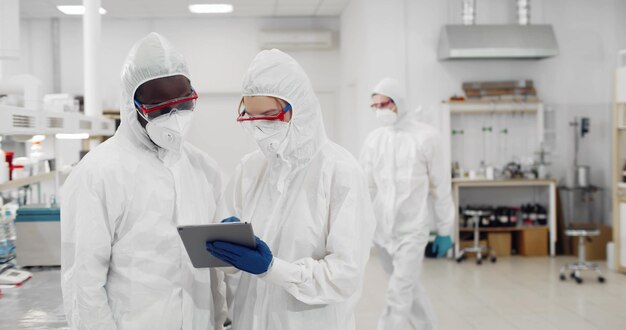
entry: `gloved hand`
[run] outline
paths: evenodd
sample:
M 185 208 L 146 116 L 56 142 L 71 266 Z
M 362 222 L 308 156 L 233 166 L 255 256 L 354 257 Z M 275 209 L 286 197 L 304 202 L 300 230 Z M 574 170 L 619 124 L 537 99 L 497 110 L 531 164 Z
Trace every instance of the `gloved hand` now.
M 444 257 L 452 246 L 452 241 L 450 237 L 451 236 L 443 236 L 437 235 L 434 242 L 433 243 L 432 248 L 432 252 L 437 254 L 437 257 Z
M 273 261 L 273 255 L 267 244 L 257 237 L 256 238 L 256 248 L 250 248 L 240 245 L 222 241 L 206 242 L 206 248 L 215 257 L 225 262 L 230 264 L 240 270 L 257 275 L 262 274 L 268 271 Z
M 242 222 L 236 217 L 232 216 L 228 218 L 222 220 L 221 223 L 227 223 L 238 222 Z

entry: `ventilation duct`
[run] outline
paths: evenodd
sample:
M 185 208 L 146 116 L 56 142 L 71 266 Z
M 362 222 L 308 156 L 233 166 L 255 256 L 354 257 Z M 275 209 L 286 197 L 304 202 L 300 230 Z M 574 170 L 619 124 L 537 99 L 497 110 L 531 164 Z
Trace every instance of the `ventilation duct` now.
M 559 49 L 552 25 L 530 25 L 530 0 L 517 0 L 517 19 L 519 24 L 501 25 L 474 25 L 476 16 L 475 1 L 463 0 L 463 25 L 445 25 L 442 29 L 439 42 L 439 60 L 471 59 L 541 59 L 559 55 Z

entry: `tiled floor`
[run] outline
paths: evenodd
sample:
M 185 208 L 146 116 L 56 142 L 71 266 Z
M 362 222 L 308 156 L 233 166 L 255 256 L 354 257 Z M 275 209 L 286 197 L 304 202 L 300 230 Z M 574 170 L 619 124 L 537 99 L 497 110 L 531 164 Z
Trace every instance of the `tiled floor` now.
M 479 329 L 483 330 L 530 329 L 534 330 L 547 329 L 626 329 L 626 276 L 604 270 L 607 282 L 603 284 L 597 283 L 595 274 L 587 273 L 583 284 L 579 285 L 572 281 L 561 282 L 558 277 L 560 265 L 575 260 L 567 257 L 545 258 L 508 257 L 499 259 L 496 264 L 487 263 L 478 267 L 471 259 L 462 264 L 448 260 L 426 260 L 424 265 L 423 282 L 428 291 L 438 318 L 439 329 Z M 363 295 L 357 310 L 357 330 L 375 329 L 377 320 L 383 308 L 383 299 L 388 279 L 374 254 L 368 265 Z
M 626 329 L 626 275 L 606 271 L 607 284 L 599 284 L 591 273 L 587 275 L 585 284 L 579 285 L 572 281 L 562 282 L 557 278 L 560 265 L 573 260 L 572 258 L 534 258 L 511 257 L 499 259 L 496 264 L 487 263 L 478 267 L 470 260 L 460 265 L 451 260 L 425 260 L 423 280 L 438 316 L 439 330 L 452 329 L 456 330 L 473 329 L 487 330 L 526 329 L 536 330 L 547 329 Z M 5 291 L 0 300 L 0 329 L 57 329 L 66 328 L 62 309 L 58 270 L 37 272 L 32 280 L 18 291 Z M 388 278 L 382 269 L 377 258 L 373 255 L 367 267 L 366 281 L 362 298 L 357 309 L 357 330 L 375 329 L 377 320 L 383 308 L 383 300 Z

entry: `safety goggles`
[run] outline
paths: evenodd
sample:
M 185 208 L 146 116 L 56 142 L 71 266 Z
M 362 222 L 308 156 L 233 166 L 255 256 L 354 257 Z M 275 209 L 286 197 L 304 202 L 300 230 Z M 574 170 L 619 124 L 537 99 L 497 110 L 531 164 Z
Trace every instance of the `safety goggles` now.
M 269 121 L 284 121 L 286 113 L 292 110 L 291 104 L 287 103 L 287 105 L 281 109 L 280 113 L 274 116 L 262 116 L 252 117 L 247 114 L 244 106 L 243 105 L 243 99 L 239 105 L 237 122 L 245 122 L 262 120 Z
M 194 111 L 196 102 L 198 96 L 195 90 L 192 90 L 191 94 L 188 96 L 178 98 L 164 102 L 156 104 L 151 104 L 149 105 L 141 103 L 135 99 L 134 102 L 137 108 L 149 119 L 154 119 L 163 115 L 168 114 L 175 109 L 178 111 Z
M 370 105 L 371 109 L 373 110 L 385 108 L 391 104 L 395 103 L 391 100 L 389 100 L 384 102 L 378 103 L 374 103 Z

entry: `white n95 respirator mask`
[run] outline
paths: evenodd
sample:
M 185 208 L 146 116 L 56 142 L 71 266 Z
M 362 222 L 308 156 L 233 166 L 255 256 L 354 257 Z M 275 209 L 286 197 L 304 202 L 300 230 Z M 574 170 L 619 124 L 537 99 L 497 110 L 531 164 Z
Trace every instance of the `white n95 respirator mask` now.
M 376 112 L 376 117 L 380 124 L 384 126 L 390 126 L 394 124 L 397 120 L 398 115 L 397 114 L 397 113 L 392 111 L 388 109 L 377 109 Z
M 146 127 L 146 131 L 151 140 L 157 145 L 162 148 L 170 151 L 179 152 L 182 148 L 184 140 L 188 133 L 192 120 L 193 111 L 178 111 L 174 110 L 169 113 L 148 121 Z
M 253 121 L 243 122 L 242 124 L 246 130 L 255 140 L 260 149 L 266 157 L 274 156 L 277 153 L 280 146 L 286 138 L 290 126 L 289 123 L 277 120 L 270 121 L 264 120 L 259 120 L 257 121 Z

